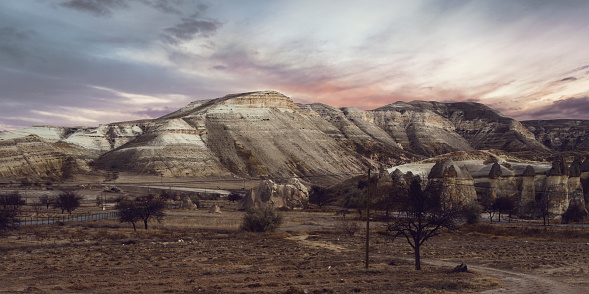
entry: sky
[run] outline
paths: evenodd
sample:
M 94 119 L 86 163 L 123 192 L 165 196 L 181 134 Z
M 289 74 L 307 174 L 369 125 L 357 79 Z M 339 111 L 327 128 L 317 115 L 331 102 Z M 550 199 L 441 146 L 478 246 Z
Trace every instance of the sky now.
M 194 1 L 184 0 L 1 0 L 0 5 L 0 130 L 12 130 L 34 125 L 75 126 L 95 126 L 106 123 L 158 117 L 182 107 L 195 100 L 219 98 L 227 94 L 264 90 L 276 90 L 301 103 L 323 103 L 334 106 L 373 109 L 398 101 L 424 100 L 446 102 L 466 101 L 483 103 L 514 119 L 589 119 L 589 1 L 549 0 L 506 1 L 428 0 L 395 1 L 239 0 Z

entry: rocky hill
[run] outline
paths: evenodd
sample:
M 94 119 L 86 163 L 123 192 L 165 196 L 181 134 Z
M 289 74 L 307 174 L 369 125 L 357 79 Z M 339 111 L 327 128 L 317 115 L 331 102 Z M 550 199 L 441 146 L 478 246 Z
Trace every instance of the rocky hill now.
M 589 121 L 585 120 L 532 120 L 530 121 L 523 121 L 522 124 L 528 128 L 534 135 L 536 139 L 547 147 L 557 151 L 589 151 Z
M 334 175 L 330 178 L 342 179 L 364 170 L 369 166 L 392 165 L 408 162 L 450 152 L 484 149 L 497 149 L 507 151 L 551 152 L 555 144 L 540 143 L 535 137 L 549 136 L 554 142 L 567 139 L 551 126 L 526 122 L 525 126 L 481 104 L 474 103 L 398 102 L 369 111 L 352 108 L 337 108 L 322 104 L 297 104 L 282 94 L 273 90 L 229 95 L 216 99 L 196 101 L 174 112 L 156 119 L 105 124 L 95 128 L 72 128 L 37 126 L 15 131 L 0 133 L 0 178 L 9 179 L 32 178 L 36 180 L 47 178 L 63 178 L 63 170 L 68 171 L 74 168 L 89 171 L 93 169 L 122 171 L 171 177 L 265 177 Z M 578 135 L 588 130 L 587 121 L 575 125 Z M 586 141 L 573 147 L 587 146 Z

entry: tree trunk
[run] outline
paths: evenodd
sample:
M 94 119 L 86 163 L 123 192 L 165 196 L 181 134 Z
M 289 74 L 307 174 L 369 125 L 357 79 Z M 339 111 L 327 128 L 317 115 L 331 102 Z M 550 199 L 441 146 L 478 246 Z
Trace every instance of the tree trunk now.
M 132 223 L 134 231 L 136 232 L 136 226 L 134 220 Z
M 417 270 L 421 270 L 420 257 L 420 246 L 418 245 L 416 245 L 414 250 L 415 262 L 415 269 Z
M 147 219 L 144 219 L 144 222 L 145 230 L 148 230 L 148 223 Z

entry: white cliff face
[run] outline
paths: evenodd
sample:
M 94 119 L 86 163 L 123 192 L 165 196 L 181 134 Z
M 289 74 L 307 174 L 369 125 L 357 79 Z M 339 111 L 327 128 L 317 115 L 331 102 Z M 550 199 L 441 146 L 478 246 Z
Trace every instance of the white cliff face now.
M 61 180 L 69 176 L 71 172 L 88 171 L 87 163 L 89 156 L 82 150 L 67 146 L 61 146 L 53 144 L 36 135 L 27 135 L 29 136 L 0 140 L 0 178 L 7 180 L 12 180 L 30 182 L 40 182 L 57 180 Z
M 54 143 L 59 141 L 63 139 L 67 134 L 68 128 L 63 127 L 43 126 L 32 126 L 24 129 L 7 132 L 0 132 L 0 141 L 4 140 L 8 140 L 20 138 L 23 138 L 30 135 L 35 135 L 43 139 L 48 142 Z

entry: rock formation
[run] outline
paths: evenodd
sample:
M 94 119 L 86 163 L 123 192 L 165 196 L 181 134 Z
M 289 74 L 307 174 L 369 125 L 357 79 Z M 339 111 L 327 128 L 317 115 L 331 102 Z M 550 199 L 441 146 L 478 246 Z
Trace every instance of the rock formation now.
M 474 182 L 472 177 L 467 171 L 457 167 L 451 159 L 447 159 L 446 161 L 436 163 L 432 168 L 428 176 L 431 185 L 441 190 L 441 200 L 446 208 L 458 207 L 472 204 L 478 198 L 474 186 Z
M 589 121 L 585 120 L 564 120 L 537 120 L 523 121 L 522 124 L 528 128 L 534 135 L 536 139 L 550 149 L 557 151 L 589 151 Z
M 532 216 L 534 206 L 536 202 L 535 179 L 536 174 L 534 168 L 531 166 L 529 164 L 521 175 L 522 179 L 518 204 L 520 208 L 520 215 L 525 216 Z
M 553 161 L 552 168 L 547 173 L 545 181 L 544 195 L 541 197 L 548 197 L 550 205 L 549 210 L 552 214 L 559 215 L 563 213 L 568 208 L 569 202 L 568 183 L 569 171 L 563 158 L 557 158 Z
M 64 155 L 71 158 L 75 169 L 87 171 L 93 168 L 105 170 L 177 177 L 275 177 L 308 176 L 329 174 L 340 175 L 327 178 L 313 178 L 317 181 L 331 182 L 349 177 L 349 173 L 355 173 L 384 164 L 395 165 L 449 152 L 494 148 L 506 151 L 550 152 L 548 148 L 533 138 L 541 135 L 533 123 L 525 124 L 534 134 L 520 123 L 478 103 L 445 103 L 418 101 L 393 103 L 374 110 L 362 110 L 348 107 L 337 108 L 322 104 L 297 104 L 283 94 L 273 91 L 261 91 L 228 95 L 216 99 L 195 101 L 184 107 L 160 118 L 107 124 L 96 127 L 77 127 L 73 128 L 41 126 L 0 133 L 1 148 L 0 153 L 0 176 L 8 180 L 51 177 L 59 179 Z M 575 143 L 574 148 L 585 146 L 585 130 L 587 123 L 574 123 Z M 569 136 L 558 130 L 544 126 L 541 132 L 549 132 L 552 142 L 562 142 Z M 24 146 L 26 141 L 29 147 L 23 149 L 24 157 L 14 152 L 17 145 Z
M 285 184 L 278 184 L 271 180 L 266 180 L 260 183 L 256 189 L 252 189 L 238 204 L 238 209 L 243 210 L 259 206 L 265 204 L 269 204 L 276 208 L 292 209 L 297 208 L 303 208 L 307 207 L 309 199 L 309 193 L 305 185 L 304 185 L 296 178 L 292 178 Z

